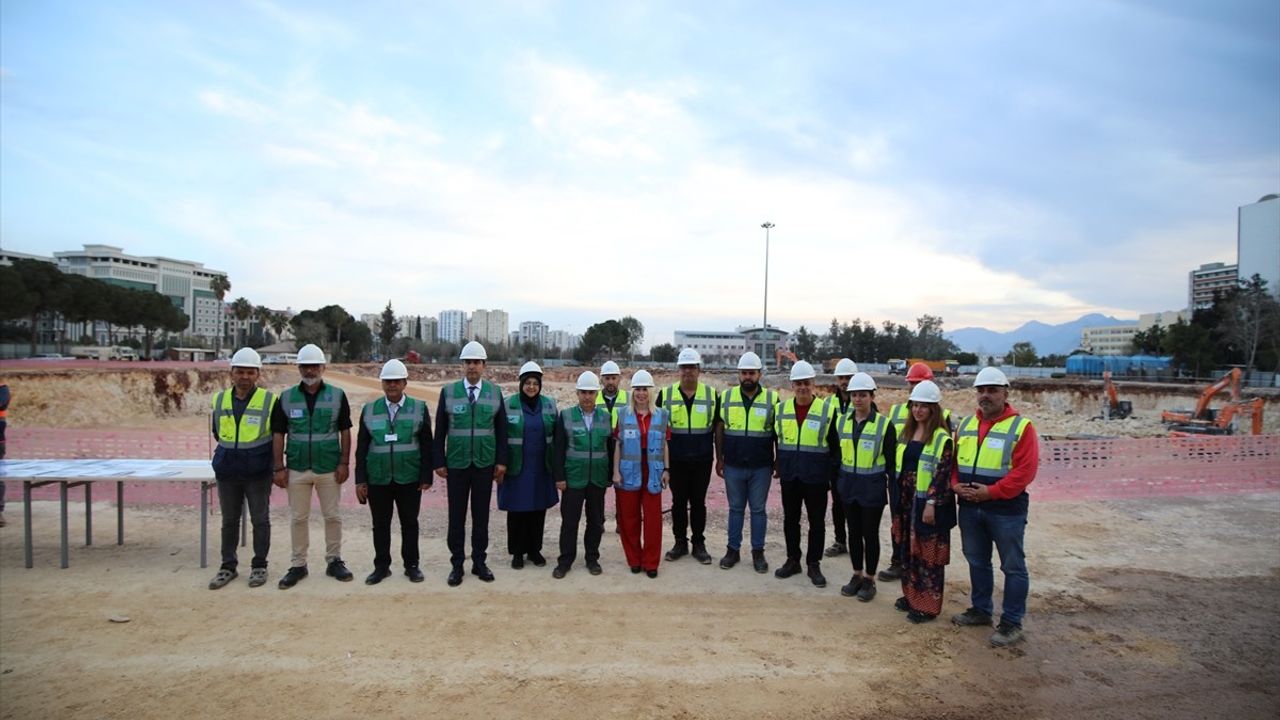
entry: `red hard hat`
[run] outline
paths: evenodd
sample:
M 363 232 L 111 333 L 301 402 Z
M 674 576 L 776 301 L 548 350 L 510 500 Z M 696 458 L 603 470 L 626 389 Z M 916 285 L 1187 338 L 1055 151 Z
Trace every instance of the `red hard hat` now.
M 932 380 L 934 376 L 932 371 L 926 364 L 918 362 L 912 365 L 909 369 L 905 379 L 909 382 L 919 382 L 927 380 Z

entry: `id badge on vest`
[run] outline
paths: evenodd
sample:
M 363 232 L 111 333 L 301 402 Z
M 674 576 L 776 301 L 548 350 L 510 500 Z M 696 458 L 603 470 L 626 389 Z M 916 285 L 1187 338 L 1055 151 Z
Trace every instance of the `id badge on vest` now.
M 765 407 L 752 407 L 752 414 L 758 417 L 767 417 L 769 408 Z
M 806 419 L 805 424 L 805 428 L 812 430 L 820 430 L 822 424 L 820 419 Z
M 393 443 L 398 441 L 398 435 L 394 432 L 388 432 L 384 434 L 383 441 L 387 443 Z
M 860 451 L 865 452 L 873 452 L 875 448 L 875 441 L 871 439 L 860 439 Z
M 1004 438 L 987 438 L 984 444 L 987 449 L 995 451 L 1003 450 L 1004 444 Z
M 289 412 L 289 417 L 292 419 L 299 419 L 304 417 L 304 410 L 301 408 L 292 408 Z
M 639 436 L 639 431 L 636 429 L 623 429 L 623 439 L 637 439 Z

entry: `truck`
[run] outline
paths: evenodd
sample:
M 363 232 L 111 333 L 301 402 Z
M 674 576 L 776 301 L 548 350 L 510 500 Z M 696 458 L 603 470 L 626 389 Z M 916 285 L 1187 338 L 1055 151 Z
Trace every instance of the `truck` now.
M 907 371 L 907 363 L 904 359 L 890 358 L 888 361 L 889 375 L 905 375 Z
M 82 346 L 69 347 L 69 353 L 72 357 L 80 359 L 111 360 L 134 361 L 138 360 L 138 356 L 135 350 L 126 346 Z
M 920 358 L 911 358 L 906 361 L 908 367 L 917 363 L 921 363 L 927 366 L 937 375 L 950 376 L 958 376 L 959 362 L 953 359 L 943 360 L 928 360 Z

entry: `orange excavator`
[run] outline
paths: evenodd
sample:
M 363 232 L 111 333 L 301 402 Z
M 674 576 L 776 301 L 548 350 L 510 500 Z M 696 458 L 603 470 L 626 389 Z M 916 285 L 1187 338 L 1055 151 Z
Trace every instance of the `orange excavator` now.
M 1262 435 L 1265 400 L 1261 398 L 1241 400 L 1240 382 L 1242 374 L 1240 368 L 1234 368 L 1219 381 L 1207 387 L 1202 393 L 1194 410 L 1171 410 L 1162 412 L 1162 421 L 1170 426 L 1171 434 L 1179 435 L 1196 434 L 1234 434 L 1236 415 L 1249 417 L 1251 434 Z M 1210 407 L 1213 397 L 1220 392 L 1228 389 L 1230 394 L 1230 400 L 1220 408 L 1214 409 Z
M 1128 401 L 1119 401 L 1116 387 L 1112 380 L 1111 371 L 1103 371 L 1103 376 L 1107 400 L 1104 404 L 1101 417 L 1105 420 L 1118 419 L 1124 419 L 1130 416 L 1132 412 L 1132 403 Z

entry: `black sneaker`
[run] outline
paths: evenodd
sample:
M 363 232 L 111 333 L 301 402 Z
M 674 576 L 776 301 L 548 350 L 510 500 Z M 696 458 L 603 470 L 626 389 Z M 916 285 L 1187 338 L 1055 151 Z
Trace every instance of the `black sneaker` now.
M 558 565 L 554 569 L 552 574 L 554 579 L 560 579 L 564 578 L 569 571 L 571 567 L 563 565 Z
M 962 613 L 953 615 L 951 619 L 954 624 L 960 626 L 992 626 L 992 617 L 988 614 L 980 611 L 974 608 L 970 607 Z
M 874 598 L 877 592 L 875 581 L 868 577 L 862 585 L 860 589 L 856 594 L 857 599 L 862 602 L 869 602 Z
M 1024 639 L 1021 626 L 1006 622 L 1002 620 L 995 631 L 990 638 L 990 645 L 998 648 L 1011 646 L 1020 642 Z
M 775 571 L 775 577 L 781 579 L 785 579 L 800 573 L 801 569 L 799 561 L 791 559 L 788 559 L 784 564 Z
M 719 564 L 720 568 L 725 569 L 731 569 L 740 562 L 740 550 L 732 548 L 727 548 L 726 554 L 720 559 Z
M 302 579 L 308 576 L 308 569 L 304 566 L 300 567 L 291 567 L 283 577 L 278 581 L 278 589 L 287 589 L 293 587 Z
M 601 566 L 598 561 L 588 561 L 586 564 L 586 568 L 591 575 L 598 575 L 602 574 L 603 570 Z
M 528 553 L 528 560 L 537 567 L 544 567 L 547 563 L 547 561 L 543 555 L 539 552 Z
M 767 572 L 769 567 L 763 549 L 752 549 L 752 557 L 753 567 L 756 572 L 762 574 Z
M 849 583 L 841 587 L 840 591 L 842 596 L 849 597 L 853 597 L 857 595 L 866 579 L 861 575 L 853 575 Z
M 706 550 L 704 544 L 694 544 L 691 556 L 701 564 L 706 565 L 712 563 L 712 558 Z
M 353 575 L 346 566 L 344 562 L 341 558 L 337 558 L 327 564 L 326 575 L 343 582 L 348 582 L 353 580 Z
M 677 541 L 669 551 L 665 555 L 665 559 L 669 561 L 674 561 L 688 554 L 688 546 L 687 542 L 681 541 Z
M 827 582 L 820 569 L 820 565 L 816 564 L 812 564 L 807 566 L 807 574 L 813 584 L 817 587 L 822 588 L 826 586 Z
M 848 552 L 846 543 L 838 542 L 834 542 L 831 546 L 825 549 L 824 556 L 828 558 L 846 554 Z
M 523 555 L 512 555 L 511 566 L 512 569 L 522 569 L 524 566 L 524 559 Z
M 887 568 L 880 571 L 877 576 L 878 579 L 885 582 L 890 582 L 900 580 L 903 575 L 903 569 L 900 565 L 892 564 Z

